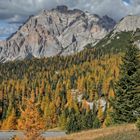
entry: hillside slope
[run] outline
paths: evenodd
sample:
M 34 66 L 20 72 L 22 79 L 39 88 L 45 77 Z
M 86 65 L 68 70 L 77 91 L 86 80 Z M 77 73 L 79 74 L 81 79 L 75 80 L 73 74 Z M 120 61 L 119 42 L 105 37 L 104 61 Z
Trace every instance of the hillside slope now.
M 140 49 L 140 16 L 127 16 L 125 17 L 117 23 L 113 30 L 105 37 L 101 40 L 95 46 L 89 45 L 87 45 L 87 48 L 90 48 L 95 47 L 97 51 L 98 49 L 99 51 L 97 52 L 107 53 L 105 54 L 112 52 L 116 53 L 120 52 L 124 52 L 127 48 L 127 47 L 130 43 L 130 41 L 134 41 L 134 42 Z
M 80 140 L 78 139 L 83 140 L 139 140 L 140 134 L 140 133 L 136 128 L 134 124 L 125 124 L 127 125 L 123 125 L 111 127 L 99 129 L 93 130 L 84 131 L 82 132 L 69 135 L 63 137 L 53 138 L 47 138 L 47 140 Z

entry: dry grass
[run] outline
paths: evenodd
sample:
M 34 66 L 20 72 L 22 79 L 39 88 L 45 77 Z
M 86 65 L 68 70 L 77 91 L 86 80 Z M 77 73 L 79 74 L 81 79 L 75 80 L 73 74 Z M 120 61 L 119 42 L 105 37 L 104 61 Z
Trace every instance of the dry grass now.
M 71 134 L 63 137 L 51 138 L 47 138 L 47 140 L 104 140 L 105 137 L 105 140 L 112 140 L 116 140 L 116 138 L 113 138 L 111 139 L 112 135 L 114 137 L 116 135 L 118 136 L 120 134 L 125 135 L 126 133 L 126 136 L 128 132 L 131 132 L 138 134 L 139 133 L 136 128 L 134 124 L 126 124 L 128 125 L 123 125 L 111 127 L 99 129 L 93 130 L 83 131 L 83 132 Z M 139 134 L 138 138 L 140 136 Z M 131 135 L 130 133 L 128 134 Z M 125 140 L 127 139 L 122 139 Z M 108 138 L 109 137 L 111 138 Z
M 60 127 L 56 127 L 56 128 L 46 130 L 49 132 L 50 131 L 60 132 L 58 131 L 63 131 Z

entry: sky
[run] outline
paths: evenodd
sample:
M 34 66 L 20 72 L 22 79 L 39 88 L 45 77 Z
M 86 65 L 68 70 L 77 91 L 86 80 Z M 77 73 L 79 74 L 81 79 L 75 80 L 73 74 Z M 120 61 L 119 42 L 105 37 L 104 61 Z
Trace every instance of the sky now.
M 36 14 L 43 9 L 49 10 L 50 9 L 54 8 L 58 5 L 66 5 L 71 9 L 77 8 L 82 10 L 92 12 L 90 13 L 101 15 L 99 16 L 107 15 L 118 21 L 122 18 L 127 15 L 136 15 L 140 14 L 140 0 L 0 0 L 0 40 L 2 40 L 8 37 L 17 30 L 20 25 L 27 19 L 29 15 L 34 15 Z

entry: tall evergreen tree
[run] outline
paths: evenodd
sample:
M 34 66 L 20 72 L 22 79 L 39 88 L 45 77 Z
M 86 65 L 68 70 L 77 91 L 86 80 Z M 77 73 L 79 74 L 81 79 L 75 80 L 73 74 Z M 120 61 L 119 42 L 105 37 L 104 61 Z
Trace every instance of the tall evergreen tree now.
M 116 83 L 115 90 L 115 99 L 114 97 L 111 101 L 113 108 L 114 111 L 113 112 L 112 117 L 115 123 L 119 123 L 132 122 L 136 121 L 137 115 L 138 114 L 140 113 L 140 67 L 139 52 L 138 48 L 135 46 L 128 46 L 125 56 L 122 59 L 122 63 L 120 67 L 120 76 L 118 82 Z

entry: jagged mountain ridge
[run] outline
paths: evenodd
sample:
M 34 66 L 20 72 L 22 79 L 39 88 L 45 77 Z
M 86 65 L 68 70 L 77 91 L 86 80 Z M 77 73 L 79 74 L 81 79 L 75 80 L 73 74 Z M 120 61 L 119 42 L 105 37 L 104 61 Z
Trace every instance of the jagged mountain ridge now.
M 0 61 L 3 62 L 14 60 L 20 60 L 26 58 L 35 57 L 40 58 L 45 57 L 49 57 L 59 55 L 69 55 L 80 51 L 84 49 L 84 48 L 88 43 L 92 43 L 95 44 L 100 40 L 106 36 L 113 28 L 115 25 L 115 21 L 107 16 L 105 16 L 101 18 L 97 15 L 90 14 L 90 13 L 79 10 L 78 9 L 70 10 L 65 6 L 59 6 L 56 8 L 48 11 L 44 10 L 42 12 L 35 16 L 31 16 L 28 20 L 18 31 L 5 41 L 0 43 Z

